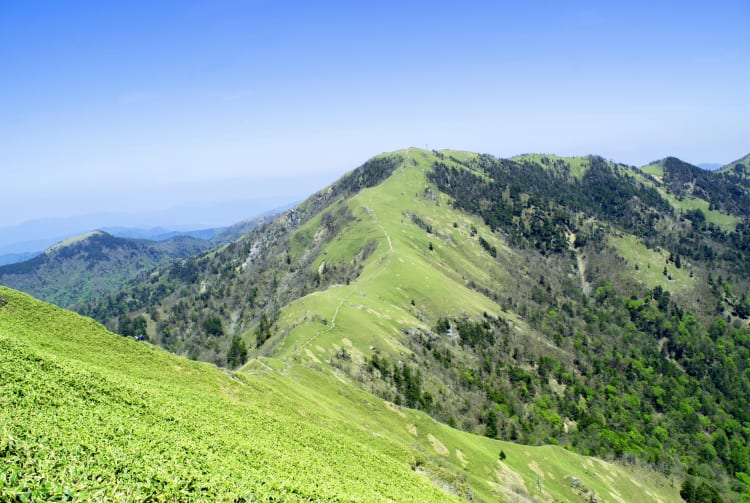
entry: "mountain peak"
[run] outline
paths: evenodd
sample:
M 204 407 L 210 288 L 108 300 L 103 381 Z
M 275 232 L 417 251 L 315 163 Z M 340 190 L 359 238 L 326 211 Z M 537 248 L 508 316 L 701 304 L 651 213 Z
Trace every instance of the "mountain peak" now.
M 96 238 L 108 238 L 118 239 L 110 234 L 101 230 L 94 230 L 79 235 L 68 238 L 53 245 L 43 252 L 49 254 L 64 248 Z
M 450 150 L 436 151 L 415 148 L 377 155 L 269 224 L 219 249 L 169 263 L 123 291 L 96 299 L 85 311 L 127 336 L 142 334 L 169 350 L 223 366 L 240 367 L 253 355 L 245 370 L 333 377 L 337 383 L 351 384 L 398 405 L 419 409 L 442 421 L 479 435 L 531 443 L 550 441 L 584 452 L 629 457 L 684 472 L 702 455 L 730 477 L 735 467 L 690 441 L 700 434 L 710 438 L 725 413 L 744 422 L 745 362 L 741 344 L 725 340 L 723 352 L 705 351 L 749 319 L 750 246 L 732 244 L 747 238 L 732 231 L 750 216 L 750 203 L 735 181 L 668 156 L 651 164 L 662 175 L 651 177 L 595 155 L 569 158 L 534 153 L 510 159 Z M 651 435 L 631 435 L 631 431 L 661 432 L 657 444 Z M 709 391 L 699 401 L 687 403 L 703 389 Z M 744 435 L 736 445 L 749 444 Z
M 189 237 L 178 237 L 159 242 L 116 237 L 102 230 L 95 230 L 62 241 L 50 247 L 42 254 L 23 262 L 0 266 L 0 283 L 32 294 L 38 297 L 65 307 L 76 305 L 95 297 L 112 292 L 144 272 L 173 259 L 193 255 L 209 247 L 210 243 Z

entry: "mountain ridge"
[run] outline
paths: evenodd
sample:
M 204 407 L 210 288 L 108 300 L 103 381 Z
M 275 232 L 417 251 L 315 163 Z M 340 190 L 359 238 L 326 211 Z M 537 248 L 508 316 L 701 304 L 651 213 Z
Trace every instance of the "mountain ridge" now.
M 86 310 L 113 328 L 137 322 L 152 340 L 178 353 L 234 367 L 243 362 L 234 348 L 247 346 L 251 357 L 268 357 L 285 362 L 280 370 L 300 364 L 344 376 L 389 401 L 422 410 L 459 429 L 530 444 L 559 443 L 580 452 L 645 464 L 666 473 L 674 470 L 696 483 L 716 484 L 725 495 L 745 487 L 732 475 L 748 468 L 745 434 L 724 420 L 719 409 L 744 425 L 747 420 L 740 399 L 748 383 L 741 374 L 748 362 L 743 347 L 748 328 L 747 193 L 741 189 L 725 201 L 717 196 L 732 181 L 669 157 L 655 164 L 660 174 L 590 156 L 569 160 L 533 154 L 509 160 L 465 152 L 409 150 L 380 155 L 271 223 L 226 246 L 154 273 L 148 280 Z M 725 359 L 713 346 L 714 339 L 733 356 Z M 714 430 L 701 426 L 700 416 L 716 425 Z M 655 395 L 652 390 L 667 390 L 671 395 Z

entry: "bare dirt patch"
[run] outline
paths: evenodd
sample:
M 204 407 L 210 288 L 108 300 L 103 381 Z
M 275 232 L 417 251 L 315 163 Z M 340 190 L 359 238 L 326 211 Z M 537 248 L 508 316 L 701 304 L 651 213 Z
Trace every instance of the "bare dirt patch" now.
M 384 401 L 384 406 L 389 410 L 397 414 L 402 418 L 406 418 L 405 414 L 399 410 L 397 406 L 391 402 L 388 401 Z
M 431 434 L 428 434 L 427 438 L 430 443 L 438 455 L 445 456 L 449 455 L 449 450 L 435 437 Z
M 468 462 L 464 454 L 460 449 L 456 449 L 456 457 L 458 458 L 464 468 L 466 466 Z
M 314 353 L 308 349 L 305 349 L 305 352 L 308 357 L 312 360 L 317 363 L 321 363 L 321 361 L 316 357 Z
M 499 462 L 498 467 L 495 471 L 496 479 L 498 483 L 489 482 L 493 489 L 503 497 L 503 499 L 513 503 L 528 502 L 533 501 L 529 496 L 523 479 L 520 474 L 516 473 L 503 463 Z

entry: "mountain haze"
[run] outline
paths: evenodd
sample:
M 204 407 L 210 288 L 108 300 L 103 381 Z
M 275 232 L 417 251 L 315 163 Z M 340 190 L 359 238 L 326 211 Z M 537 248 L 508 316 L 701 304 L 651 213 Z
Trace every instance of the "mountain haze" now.
M 28 260 L 40 254 L 39 252 L 24 252 L 20 253 L 11 253 L 0 255 L 0 266 L 21 262 Z

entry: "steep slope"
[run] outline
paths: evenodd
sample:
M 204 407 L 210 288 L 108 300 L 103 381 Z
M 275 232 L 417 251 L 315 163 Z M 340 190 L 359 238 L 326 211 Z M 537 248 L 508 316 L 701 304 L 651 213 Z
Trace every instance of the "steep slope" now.
M 42 254 L 27 261 L 0 267 L 0 284 L 21 290 L 64 307 L 70 307 L 113 292 L 145 272 L 176 258 L 186 257 L 206 249 L 210 243 L 195 238 L 185 237 L 175 237 L 160 242 L 118 238 L 101 231 L 96 231 L 66 240 L 51 247 Z
M 742 158 L 735 161 L 719 169 L 718 173 L 722 174 L 728 181 L 742 187 L 747 191 L 750 191 L 750 153 Z
M 725 230 L 732 231 L 742 217 L 748 218 L 747 209 L 750 205 L 750 184 L 744 182 L 743 168 L 738 168 L 736 174 L 734 168 L 741 160 L 716 171 L 707 171 L 672 157 L 668 157 L 640 168 L 643 172 L 652 175 L 662 193 L 678 211 L 691 218 L 699 211 L 703 214 L 706 222 L 714 224 Z
M 0 363 L 4 373 L 0 385 L 0 494 L 2 501 L 82 500 L 233 501 L 513 501 L 579 501 L 596 497 L 603 501 L 627 500 L 674 501 L 679 497 L 665 479 L 571 453 L 556 447 L 531 448 L 479 437 L 439 425 L 420 412 L 400 409 L 308 366 L 291 366 L 286 374 L 269 369 L 282 363 L 267 359 L 258 360 L 246 373 L 232 373 L 176 357 L 152 346 L 111 334 L 93 321 L 33 299 L 24 294 L 0 287 Z
M 135 318 L 154 341 L 189 356 L 232 366 L 242 363 L 248 346 L 252 356 L 271 356 L 282 374 L 313 368 L 398 404 L 422 410 L 455 428 L 532 445 L 552 444 L 677 475 L 711 493 L 713 487 L 727 495 L 747 490 L 742 473 L 750 471 L 750 419 L 745 399 L 750 390 L 748 341 L 750 245 L 743 188 L 722 202 L 717 194 L 729 186 L 721 174 L 706 178 L 676 158 L 640 171 L 596 157 L 566 158 L 532 155 L 507 160 L 465 152 L 409 150 L 377 157 L 273 223 L 225 247 L 165 269 L 89 311 L 118 329 Z M 734 221 L 725 227 L 710 222 L 701 208 L 686 212 L 679 202 L 698 199 Z
M 376 185 L 392 173 L 402 157 L 396 155 L 384 155 L 370 161 L 331 186 L 317 193 L 276 220 L 253 230 L 235 241 L 197 256 L 178 261 L 153 273 L 143 281 L 101 301 L 91 302 L 80 311 L 102 321 L 121 333 L 128 333 L 132 324 L 123 314 L 138 313 L 137 324 L 145 327 L 149 338 L 173 352 L 222 365 L 226 364 L 232 336 L 248 339 L 261 318 L 273 321 L 283 305 L 310 292 L 338 282 L 343 283 L 356 277 L 361 269 L 361 263 L 372 250 L 372 239 L 356 244 L 358 253 L 350 263 L 322 277 L 310 265 L 323 251 L 323 246 L 351 221 L 352 217 L 345 206 L 333 206 L 363 188 Z M 324 224 L 309 236 L 303 235 L 295 230 L 313 217 Z
M 724 166 L 719 170 L 720 172 L 741 171 L 747 176 L 748 172 L 750 168 L 750 154 L 748 154 L 743 157 Z

